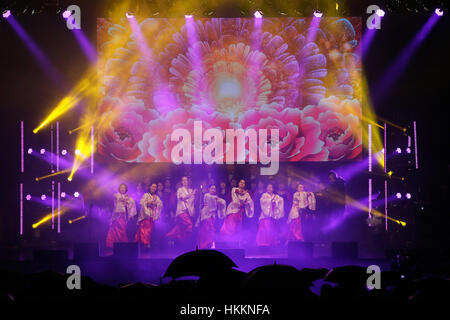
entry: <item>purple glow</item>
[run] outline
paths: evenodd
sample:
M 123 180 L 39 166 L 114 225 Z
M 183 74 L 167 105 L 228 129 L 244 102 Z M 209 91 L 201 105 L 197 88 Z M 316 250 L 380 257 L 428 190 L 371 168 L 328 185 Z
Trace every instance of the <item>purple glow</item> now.
M 66 155 L 67 154 L 67 150 L 65 149 L 64 148 L 61 152 L 62 155 Z
M 32 154 L 33 150 L 32 148 L 29 148 L 27 152 L 28 154 Z
M 396 197 L 397 199 L 401 199 L 402 196 L 401 193 L 396 193 Z
M 10 10 L 5 10 L 7 11 L 4 11 L 2 16 L 4 17 L 2 18 L 9 18 L 7 17 L 11 16 L 11 14 Z
M 61 192 L 60 195 L 63 199 L 64 198 L 66 197 L 66 193 L 65 192 Z
M 254 16 L 256 18 L 263 18 L 263 15 L 261 11 L 255 11 Z
M 75 192 L 74 195 L 75 198 L 78 198 L 80 194 L 78 193 L 80 192 Z
M 25 122 L 21 121 L 21 129 L 20 127 L 21 133 L 21 171 L 23 174 L 24 170 L 24 123 Z
M 90 170 L 92 175 L 94 172 L 94 126 L 91 126 L 91 160 L 91 167 Z
M 438 8 L 435 9 L 435 14 L 438 16 L 443 16 L 444 13 L 442 9 Z
M 306 41 L 307 43 L 314 42 L 317 34 L 317 30 L 318 30 L 320 24 L 321 18 L 315 15 L 312 19 L 311 22 L 310 26 L 307 32 Z
M 406 197 L 407 199 L 411 199 L 411 194 L 410 193 L 406 193 Z
M 314 11 L 314 16 L 318 18 L 321 18 L 323 14 L 322 12 L 318 11 Z
M 46 198 L 46 195 L 44 194 L 42 195 L 41 196 L 41 200 L 43 200 L 43 202 Z
M 20 228 L 19 232 L 21 236 L 23 233 L 23 185 L 21 182 L 20 187 L 20 214 L 19 218 L 20 224 Z
M 411 152 L 411 148 L 407 147 L 406 150 L 406 151 L 409 155 Z
M 431 31 L 433 27 L 439 19 L 439 15 L 433 14 L 431 16 L 414 38 L 408 45 L 394 61 L 388 69 L 380 79 L 375 88 L 373 92 L 376 92 L 379 98 L 385 95 L 388 91 L 390 89 L 394 87 L 393 85 L 403 73 L 412 57 L 417 50 L 419 46 L 428 35 Z
M 70 17 L 72 13 L 70 12 L 72 11 L 67 10 L 63 12 L 62 15 L 64 19 L 66 19 Z
M 27 201 L 31 200 L 31 195 L 29 194 L 26 195 L 26 199 Z
M 418 169 L 418 159 L 417 142 L 416 121 L 413 121 L 414 135 L 414 139 L 415 155 L 415 168 Z
M 384 17 L 385 13 L 382 9 L 378 9 L 376 12 L 376 14 L 380 17 Z
M 62 80 L 63 79 L 61 75 L 56 68 L 55 68 L 46 55 L 33 40 L 25 30 L 11 14 L 7 20 L 8 22 L 15 31 L 22 41 L 33 55 L 33 56 L 39 63 L 42 69 L 49 75 L 53 82 L 59 86 L 64 83 Z
M 395 151 L 397 154 L 401 154 L 402 152 L 401 148 L 397 147 Z
M 91 43 L 84 33 L 81 29 L 74 29 L 72 30 L 78 42 L 84 53 L 92 64 L 96 63 L 97 59 L 97 55 L 96 50 Z
M 46 150 L 43 148 L 41 149 L 40 150 L 40 154 L 44 154 Z

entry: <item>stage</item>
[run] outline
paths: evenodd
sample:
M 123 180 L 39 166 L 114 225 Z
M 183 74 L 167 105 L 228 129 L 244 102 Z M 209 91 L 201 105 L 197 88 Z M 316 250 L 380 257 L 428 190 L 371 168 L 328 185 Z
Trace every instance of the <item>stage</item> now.
M 80 1 L 6 1 L 0 5 L 1 67 L 2 108 L 8 113 L 1 128 L 3 157 L 0 220 L 0 271 L 0 300 L 36 299 L 44 283 L 54 281 L 55 294 L 49 285 L 45 295 L 50 300 L 60 294 L 66 298 L 113 296 L 129 286 L 143 288 L 145 297 L 176 295 L 187 299 L 223 289 L 222 296 L 288 295 L 288 289 L 299 288 L 296 294 L 304 300 L 366 299 L 407 300 L 444 295 L 450 274 L 448 198 L 449 164 L 444 137 L 448 136 L 446 112 L 449 52 L 445 47 L 450 29 L 447 5 L 441 1 L 385 0 L 378 3 L 345 0 L 286 3 L 282 1 L 209 1 L 185 2 L 177 0 Z M 91 288 L 74 294 L 84 280 Z

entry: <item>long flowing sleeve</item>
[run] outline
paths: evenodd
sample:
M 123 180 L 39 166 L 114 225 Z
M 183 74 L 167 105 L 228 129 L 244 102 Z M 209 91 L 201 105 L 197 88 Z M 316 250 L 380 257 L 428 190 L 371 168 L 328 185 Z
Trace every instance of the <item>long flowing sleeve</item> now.
M 276 195 L 275 198 L 275 206 L 273 214 L 273 218 L 276 219 L 281 219 L 284 215 L 284 200 L 282 196 Z
M 128 212 L 128 218 L 130 219 L 137 215 L 137 212 L 135 200 L 133 198 L 129 197 L 127 206 Z
M 315 196 L 313 192 L 309 192 L 308 195 L 308 203 L 309 209 L 314 211 L 315 209 L 316 211 L 316 200 Z
M 143 220 L 147 218 L 152 218 L 153 220 L 157 220 L 160 218 L 162 207 L 162 202 L 159 196 L 146 193 L 142 198 L 140 204 L 141 202 L 141 210 L 138 218 L 138 222 Z
M 186 211 L 188 211 L 189 215 L 192 216 L 194 215 L 194 203 L 195 199 L 193 190 L 191 189 L 187 189 L 183 187 L 182 187 L 177 190 L 177 204 L 176 215 L 178 215 Z
M 249 193 L 247 192 L 246 192 L 244 197 L 245 199 L 245 211 L 248 218 L 252 218 L 254 214 L 254 203 Z
M 220 198 L 218 198 L 217 201 L 217 215 L 219 219 L 223 219 L 225 215 L 226 205 L 226 201 L 224 199 Z
M 240 211 L 242 206 L 244 206 L 244 209 L 246 214 L 249 218 L 253 217 L 254 209 L 254 204 L 248 192 L 246 192 L 242 195 L 237 192 L 238 188 L 234 187 L 236 188 L 232 188 L 231 195 L 232 200 L 229 204 L 226 210 L 226 215 L 236 213 Z
M 284 215 L 284 202 L 283 198 L 278 195 L 273 194 L 271 195 L 267 193 L 265 193 L 260 197 L 261 211 L 260 220 L 266 218 L 281 219 Z
M 136 211 L 136 205 L 134 199 L 129 196 L 128 194 L 123 194 L 117 193 L 114 194 L 114 198 L 113 219 L 116 219 L 119 215 L 128 213 L 128 219 L 129 219 L 135 216 L 137 212 Z
M 158 220 L 160 218 L 163 206 L 163 204 L 159 196 L 156 196 L 157 200 L 156 201 L 157 206 L 156 207 L 156 215 L 155 213 L 156 219 L 154 220 Z
M 288 219 L 288 223 L 292 220 L 298 218 L 299 214 L 298 212 L 299 208 L 299 194 L 300 193 L 296 192 L 293 197 L 293 203 L 291 209 L 289 213 Z

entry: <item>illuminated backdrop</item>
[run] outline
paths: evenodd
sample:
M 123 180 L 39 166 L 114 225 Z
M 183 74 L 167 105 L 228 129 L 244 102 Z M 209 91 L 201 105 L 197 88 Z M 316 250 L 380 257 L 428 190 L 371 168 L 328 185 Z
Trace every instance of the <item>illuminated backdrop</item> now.
M 193 131 L 193 120 L 202 120 L 204 128 L 280 129 L 280 161 L 328 161 L 360 159 L 362 151 L 361 108 L 361 61 L 360 57 L 361 19 L 357 18 L 257 18 L 170 19 L 156 18 L 142 19 L 134 18 L 137 28 L 124 18 L 119 22 L 101 18 L 97 20 L 99 61 L 101 85 L 99 108 L 101 117 L 98 133 L 98 147 L 101 155 L 127 162 L 170 162 L 171 149 L 176 142 L 170 142 L 173 129 L 182 128 Z

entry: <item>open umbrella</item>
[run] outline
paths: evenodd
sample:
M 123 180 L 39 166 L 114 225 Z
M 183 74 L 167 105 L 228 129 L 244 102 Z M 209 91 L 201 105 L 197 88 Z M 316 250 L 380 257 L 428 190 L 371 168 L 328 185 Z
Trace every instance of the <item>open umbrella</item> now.
M 183 254 L 174 259 L 165 272 L 164 277 L 178 278 L 184 276 L 200 276 L 225 271 L 237 266 L 231 259 L 221 252 L 214 250 L 197 250 L 189 252 Z
M 317 269 L 308 268 L 304 268 L 299 272 L 302 274 L 302 278 L 307 279 L 312 282 L 317 280 L 322 279 L 326 276 L 329 271 L 329 270 L 325 268 Z
M 252 296 L 279 299 L 283 299 L 287 297 L 310 298 L 314 298 L 314 295 L 309 288 L 312 284 L 309 276 L 305 277 L 299 270 L 294 267 L 287 265 L 281 265 L 275 264 L 273 265 L 267 265 L 256 268 L 251 271 L 244 286 L 246 293 Z
M 361 285 L 365 284 L 370 274 L 367 273 L 367 269 L 366 267 L 350 265 L 351 266 L 343 266 L 334 268 L 329 271 L 324 280 L 326 281 L 335 283 L 343 285 Z

